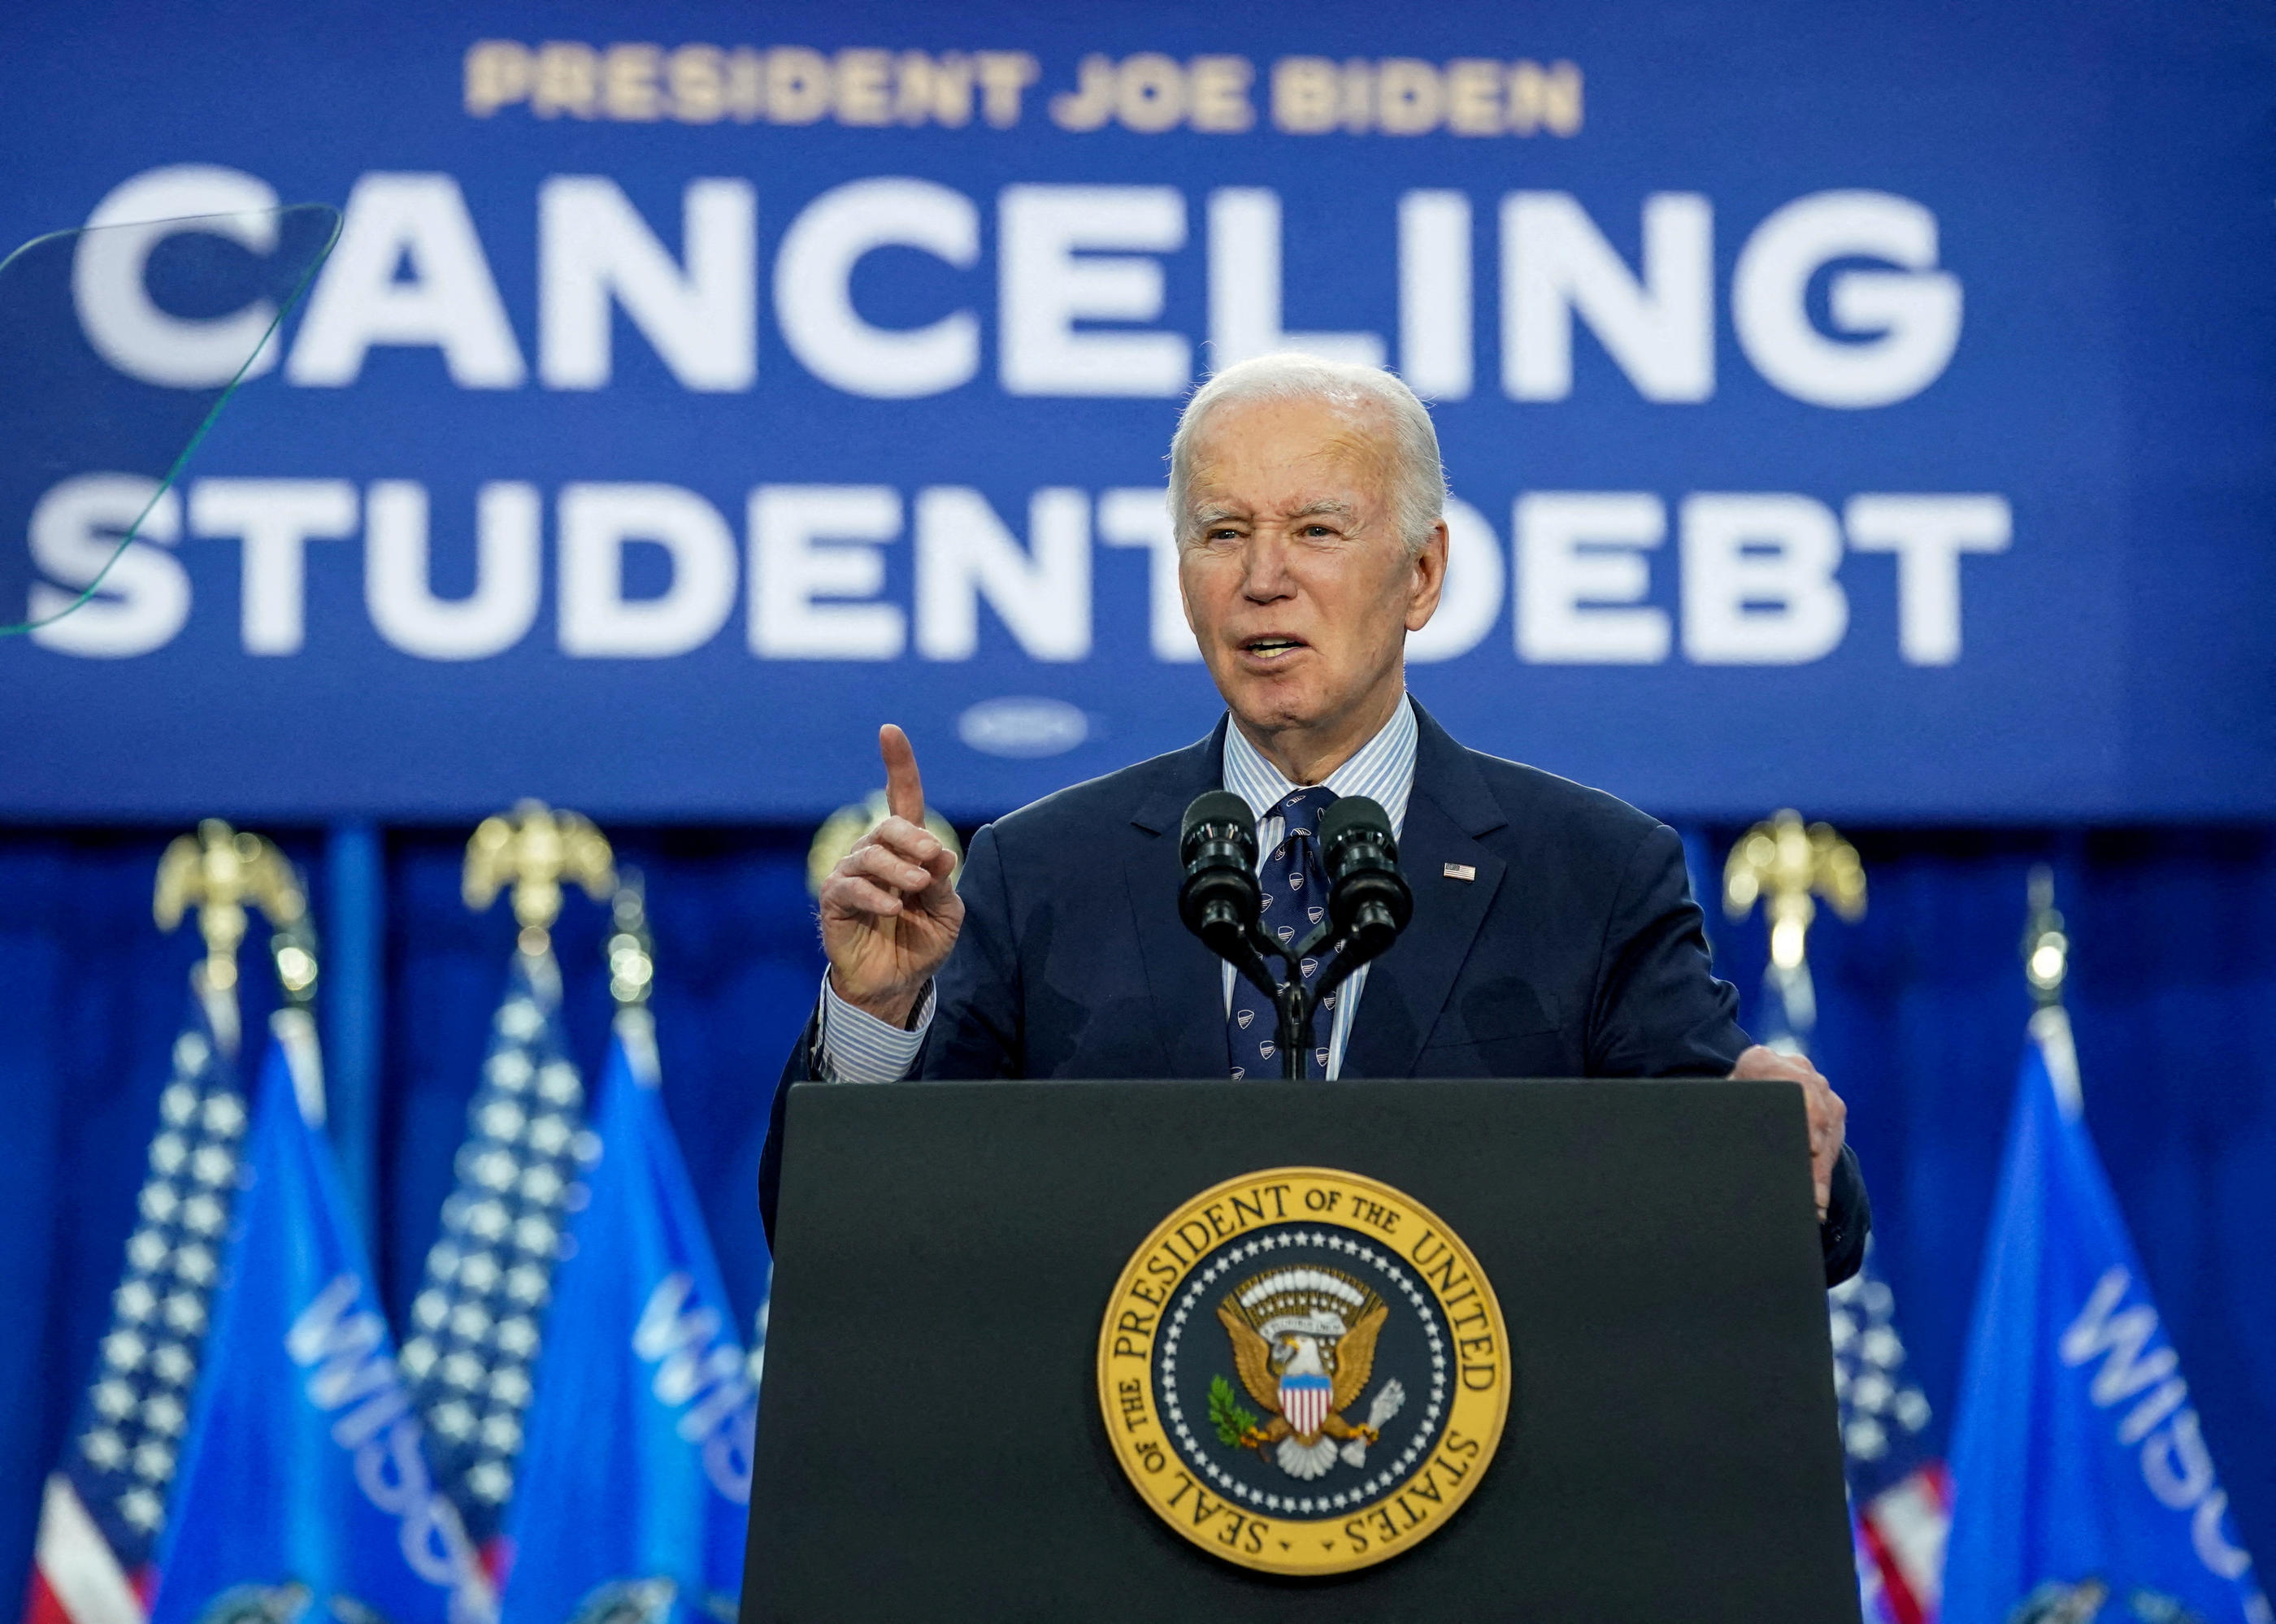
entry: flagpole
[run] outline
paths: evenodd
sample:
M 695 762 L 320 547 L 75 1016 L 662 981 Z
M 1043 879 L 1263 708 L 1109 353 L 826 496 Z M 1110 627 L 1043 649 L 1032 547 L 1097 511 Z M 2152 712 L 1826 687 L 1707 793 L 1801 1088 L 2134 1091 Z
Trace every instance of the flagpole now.
M 375 1199 L 383 973 L 384 898 L 382 831 L 375 823 L 359 821 L 334 824 L 326 839 L 328 986 L 323 1024 L 329 1069 L 330 1129 L 346 1198 L 366 1235 L 376 1234 Z
M 313 1009 L 318 973 L 316 941 L 312 920 L 304 907 L 297 917 L 272 935 L 269 948 L 284 1000 L 269 1019 L 272 1038 L 285 1057 L 300 1114 L 310 1130 L 324 1130 L 329 1109 L 324 1059 Z
M 2022 947 L 2026 980 L 2036 1005 L 2029 1030 L 2045 1055 L 2059 1107 L 2067 1119 L 2077 1120 L 2083 1114 L 2083 1095 L 2074 1040 L 2062 992 L 2067 977 L 2070 941 L 2063 915 L 2055 908 L 2053 875 L 2051 867 L 2042 862 L 2032 867 L 2026 884 L 2029 912 Z

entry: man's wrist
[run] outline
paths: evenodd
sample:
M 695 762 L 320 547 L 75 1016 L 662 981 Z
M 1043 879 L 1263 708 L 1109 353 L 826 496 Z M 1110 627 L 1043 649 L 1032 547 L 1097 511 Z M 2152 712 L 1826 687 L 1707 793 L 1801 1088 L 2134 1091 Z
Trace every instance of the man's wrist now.
M 824 975 L 812 1075 L 822 1081 L 845 1082 L 882 1082 L 899 1080 L 910 1074 L 922 1047 L 937 1000 L 931 982 L 927 982 L 911 1020 L 895 1024 L 842 999 L 831 978 Z
M 931 981 L 929 977 L 914 987 L 878 998 L 859 998 L 849 996 L 837 979 L 834 967 L 826 975 L 831 991 L 841 1003 L 889 1026 L 906 1031 L 914 1029 L 914 1018 Z

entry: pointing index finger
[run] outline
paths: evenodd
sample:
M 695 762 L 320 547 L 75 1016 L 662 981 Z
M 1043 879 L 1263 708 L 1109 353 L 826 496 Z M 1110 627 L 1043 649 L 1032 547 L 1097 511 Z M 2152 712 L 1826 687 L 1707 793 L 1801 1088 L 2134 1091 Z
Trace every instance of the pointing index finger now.
M 888 812 L 922 828 L 924 822 L 924 801 L 921 777 L 911 744 L 903 730 L 891 723 L 882 725 L 879 739 L 881 755 L 886 771 Z

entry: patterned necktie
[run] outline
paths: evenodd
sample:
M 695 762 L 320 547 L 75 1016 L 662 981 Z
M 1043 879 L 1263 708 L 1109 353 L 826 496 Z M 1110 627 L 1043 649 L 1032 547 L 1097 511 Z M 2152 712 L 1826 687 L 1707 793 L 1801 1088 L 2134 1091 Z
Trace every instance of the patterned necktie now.
M 1260 868 L 1263 929 L 1284 945 L 1303 938 L 1325 917 L 1327 884 L 1318 847 L 1317 825 L 1323 813 L 1339 796 L 1323 785 L 1294 791 L 1265 816 L 1284 818 L 1284 835 Z M 1271 1079 L 1282 1075 L 1282 1063 L 1276 1039 L 1277 1014 L 1269 999 L 1245 978 L 1235 978 L 1228 1031 L 1232 1076 Z M 1325 1044 L 1314 1043 L 1309 1075 L 1324 1077 L 1329 1051 Z M 1300 967 L 1306 985 L 1315 983 L 1324 966 L 1318 955 L 1303 959 Z M 1315 1033 L 1322 1013 L 1332 1018 L 1333 993 L 1315 1015 Z

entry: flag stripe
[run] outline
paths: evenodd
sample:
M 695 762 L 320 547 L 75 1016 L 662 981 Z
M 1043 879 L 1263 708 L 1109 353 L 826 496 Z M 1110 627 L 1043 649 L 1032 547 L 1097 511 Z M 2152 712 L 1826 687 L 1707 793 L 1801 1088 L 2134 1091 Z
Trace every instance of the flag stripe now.
M 1867 1517 L 1860 1517 L 1857 1524 L 1880 1582 L 1883 1604 L 1896 1624 L 1926 1624 L 1928 1616 L 1900 1565 L 1893 1558 L 1881 1530 Z
M 40 1571 L 35 1561 L 32 1568 L 27 1591 L 23 1624 L 71 1624 L 71 1616 L 59 1601 Z
M 1940 1461 L 1925 1466 L 1873 1499 L 1863 1509 L 1863 1519 L 1873 1538 L 1885 1574 L 1900 1575 L 1905 1589 L 1916 1600 L 1921 1617 L 1933 1616 L 1940 1597 L 1942 1564 L 1951 1522 L 1948 1473 Z
M 35 1585 L 42 1585 L 70 1624 L 144 1624 L 145 1608 L 99 1529 L 66 1478 L 55 1473 L 47 1479 L 37 1538 Z M 27 1624 L 37 1624 L 41 1613 L 36 1590 Z

